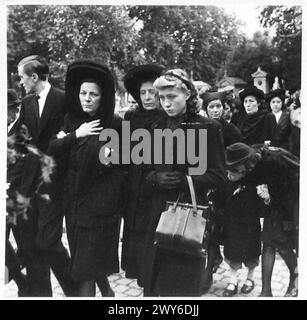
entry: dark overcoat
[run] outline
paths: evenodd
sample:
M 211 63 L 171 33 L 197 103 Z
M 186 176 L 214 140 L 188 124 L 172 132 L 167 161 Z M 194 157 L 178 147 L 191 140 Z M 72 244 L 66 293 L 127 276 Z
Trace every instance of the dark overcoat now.
M 123 212 L 124 222 L 121 264 L 122 268 L 126 271 L 125 276 L 128 278 L 136 278 L 139 285 L 143 286 L 143 268 L 145 244 L 150 218 L 152 190 L 146 182 L 145 179 L 150 169 L 149 165 L 141 164 L 138 165 L 131 163 L 128 168 L 128 173 L 125 185 L 127 200 L 126 208 Z M 126 113 L 125 115 L 125 119 L 130 121 L 131 131 L 141 128 L 149 130 L 151 125 L 155 122 L 162 116 L 162 112 L 158 110 L 152 110 L 146 111 L 141 106 L 135 111 L 131 111 L 128 115 L 128 119 L 126 119 Z M 131 142 L 131 149 L 136 143 Z
M 107 274 L 119 271 L 118 254 L 119 228 L 119 219 L 121 215 L 123 176 L 115 164 L 108 166 L 101 164 L 99 157 L 100 150 L 105 142 L 99 141 L 99 135 L 76 138 L 76 130 L 82 123 L 99 119 L 101 126 L 119 131 L 121 120 L 114 116 L 114 83 L 111 74 L 105 66 L 88 60 L 81 60 L 74 63 L 69 67 L 66 80 L 66 93 L 68 113 L 65 119 L 63 130 L 67 135 L 63 138 L 53 140 L 50 144 L 49 152 L 57 159 L 64 177 L 64 209 L 67 227 L 67 233 L 72 261 L 71 273 L 74 279 L 82 281 L 89 280 L 98 280 Z M 103 93 L 100 106 L 95 116 L 91 117 L 83 112 L 79 99 L 79 89 L 81 81 L 86 78 L 93 78 L 103 85 Z
M 270 140 L 274 146 L 275 144 L 274 138 L 276 137 L 277 128 L 277 124 L 274 115 L 271 113 L 269 113 L 265 110 L 259 110 L 254 114 L 249 115 L 245 113 L 247 112 L 242 112 L 239 119 L 238 118 L 237 126 L 241 132 L 242 136 L 242 142 L 249 145 L 256 144 L 263 144 L 265 141 Z
M 165 209 L 166 201 L 175 201 L 180 191 L 183 194 L 179 201 L 191 203 L 191 199 L 189 189 L 185 179 L 177 188 L 170 191 L 161 189 L 154 183 L 152 185 L 152 207 L 150 215 L 150 222 L 148 236 L 146 244 L 147 246 L 145 260 L 146 273 L 145 278 L 145 287 L 144 294 L 148 296 L 196 296 L 200 295 L 200 281 L 204 267 L 204 260 L 199 257 L 195 257 L 157 248 L 154 244 L 155 232 L 161 214 Z M 172 124 L 172 119 L 165 117 L 153 125 L 153 129 L 179 128 L 186 129 L 207 129 L 207 170 L 204 174 L 192 176 L 193 181 L 198 204 L 207 204 L 207 199 L 206 194 L 209 189 L 217 188 L 223 185 L 226 180 L 224 150 L 221 126 L 218 122 L 212 119 L 205 118 L 199 115 L 192 115 L 186 114 L 178 120 L 176 118 Z M 151 183 L 151 178 L 155 172 L 162 171 L 180 171 L 187 175 L 189 165 L 186 159 L 186 164 L 180 165 L 176 164 L 172 165 L 167 164 L 155 165 L 148 176 L 148 182 Z M 199 141 L 196 138 L 196 147 Z M 174 156 L 176 153 L 176 148 L 174 148 Z
M 285 148 L 283 149 L 289 150 L 289 139 L 291 131 L 291 127 L 290 116 L 288 112 L 287 111 L 283 111 L 281 115 L 277 124 L 277 129 L 276 134 L 274 138 L 275 144 L 275 146 Z
M 297 248 L 297 243 L 299 215 L 299 184 L 300 168 L 298 158 L 294 155 L 284 149 L 271 147 L 266 148 L 254 146 L 257 151 L 261 153 L 262 158 L 248 177 L 255 185 L 263 184 L 267 184 L 271 200 L 269 205 L 265 213 L 264 219 L 263 242 L 266 244 L 271 244 L 278 248 L 288 250 L 292 248 Z
M 240 142 L 241 140 L 242 139 L 240 130 L 232 123 L 228 123 L 225 119 L 222 118 L 218 121 L 221 123 L 222 127 L 223 138 L 224 142 L 224 146 L 225 148 L 230 145 L 237 142 Z
M 238 183 L 233 183 L 229 182 L 225 191 L 225 219 L 224 230 L 225 234 L 224 247 L 224 254 L 225 258 L 231 261 L 239 263 L 247 263 L 254 259 L 258 259 L 261 253 L 261 239 L 260 213 L 265 209 L 263 201 L 257 196 L 256 186 L 246 179 Z

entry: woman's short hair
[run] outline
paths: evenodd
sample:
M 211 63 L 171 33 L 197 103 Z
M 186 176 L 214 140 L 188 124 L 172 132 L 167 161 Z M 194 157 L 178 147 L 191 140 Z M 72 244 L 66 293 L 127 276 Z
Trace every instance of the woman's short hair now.
M 46 59 L 41 56 L 37 55 L 32 55 L 22 59 L 18 64 L 18 67 L 23 67 L 23 71 L 29 76 L 30 76 L 34 73 L 38 74 L 39 79 L 45 81 L 47 78 L 49 74 L 49 67 L 47 62 Z
M 187 102 L 187 112 L 194 114 L 198 113 L 199 108 L 198 101 L 198 94 L 196 89 L 194 85 L 188 76 L 187 72 L 181 69 L 172 69 L 167 71 L 158 78 L 157 78 L 153 84 L 156 89 L 171 88 L 178 89 L 186 93 L 190 92 L 190 96 Z

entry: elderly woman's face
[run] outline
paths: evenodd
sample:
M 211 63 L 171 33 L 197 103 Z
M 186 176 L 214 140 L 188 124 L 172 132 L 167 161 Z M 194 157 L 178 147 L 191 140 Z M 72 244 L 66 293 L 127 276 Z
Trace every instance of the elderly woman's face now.
M 257 101 L 256 97 L 252 96 L 246 96 L 244 99 L 244 107 L 247 114 L 253 114 L 257 112 L 259 108 L 260 103 Z
M 277 113 L 280 111 L 281 111 L 282 107 L 282 100 L 278 97 L 274 97 L 272 100 L 271 98 L 270 105 L 272 112 Z
M 190 95 L 189 93 L 177 88 L 166 87 L 164 88 L 159 89 L 159 97 L 162 107 L 169 117 L 174 117 L 179 116 L 185 113 L 187 108 L 186 101 L 189 99 Z
M 223 113 L 223 106 L 221 101 L 219 100 L 221 99 L 217 99 L 209 102 L 207 106 L 207 114 L 209 118 L 212 118 L 218 120 L 220 119 Z
M 83 111 L 87 113 L 91 116 L 95 115 L 100 105 L 101 99 L 101 90 L 97 83 L 89 82 L 83 82 L 80 87 L 79 97 L 80 101 Z
M 158 108 L 159 108 L 159 102 L 157 92 L 157 90 L 153 87 L 153 83 L 149 81 L 142 83 L 142 84 L 140 88 L 140 97 L 142 104 L 143 108 L 147 110 L 152 110 Z

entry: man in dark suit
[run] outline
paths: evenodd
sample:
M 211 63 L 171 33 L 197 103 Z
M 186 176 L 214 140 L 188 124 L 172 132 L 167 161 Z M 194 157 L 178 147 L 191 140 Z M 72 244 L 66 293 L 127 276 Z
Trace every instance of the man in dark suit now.
M 44 185 L 41 189 L 41 193 L 48 193 L 50 197 L 51 201 L 47 203 L 36 195 L 33 196 L 28 221 L 21 221 L 21 231 L 24 242 L 23 251 L 25 251 L 27 272 L 30 284 L 31 295 L 36 296 L 52 296 L 50 280 L 50 266 L 58 280 L 64 292 L 68 296 L 73 295 L 73 283 L 69 274 L 69 268 L 70 260 L 68 252 L 64 247 L 61 240 L 63 224 L 63 211 L 61 198 L 62 182 L 59 174 L 54 174 L 51 183 Z M 43 152 L 46 152 L 52 136 L 59 132 L 64 120 L 65 108 L 65 92 L 54 87 L 48 82 L 49 67 L 46 61 L 43 57 L 36 55 L 32 55 L 21 60 L 18 65 L 18 72 L 21 84 L 24 88 L 27 95 L 22 100 L 19 122 L 20 127 L 23 123 L 28 128 L 31 138 L 31 143 Z M 39 166 L 30 168 L 38 175 L 39 173 Z M 34 174 L 29 172 L 29 176 Z

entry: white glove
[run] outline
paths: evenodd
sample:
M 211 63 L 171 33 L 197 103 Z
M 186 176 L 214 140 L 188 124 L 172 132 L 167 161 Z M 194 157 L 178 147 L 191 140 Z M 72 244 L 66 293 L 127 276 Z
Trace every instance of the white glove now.
M 263 199 L 265 204 L 268 205 L 269 205 L 271 198 L 270 200 L 270 195 L 268 190 L 268 186 L 265 184 L 261 185 L 259 185 L 256 187 L 258 196 Z
M 67 135 L 64 131 L 60 131 L 57 135 L 57 139 L 61 139 L 65 137 Z

